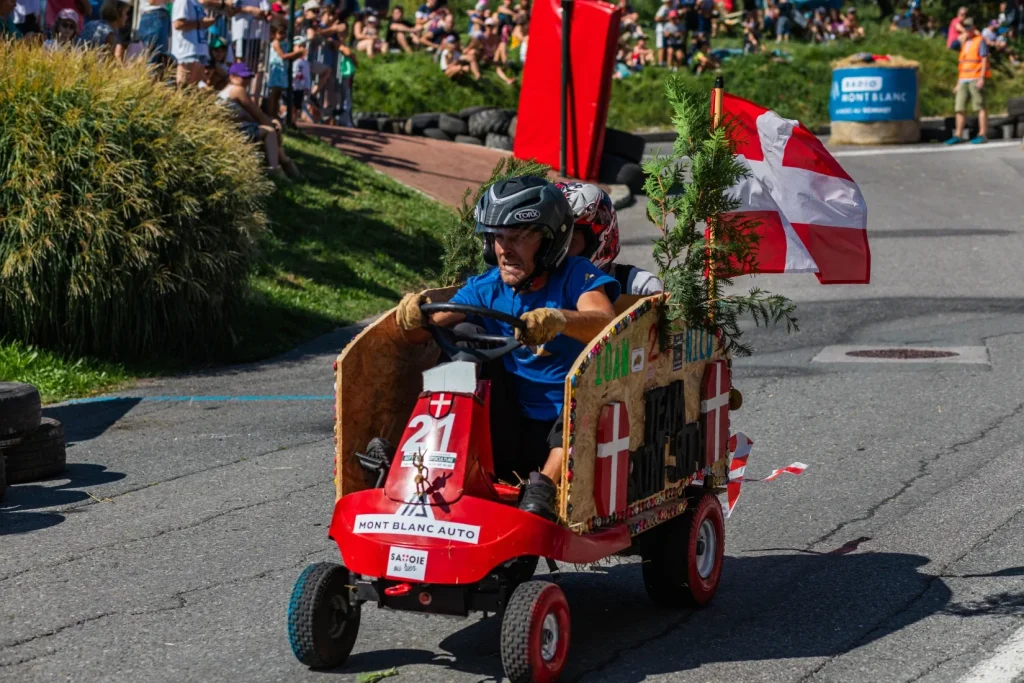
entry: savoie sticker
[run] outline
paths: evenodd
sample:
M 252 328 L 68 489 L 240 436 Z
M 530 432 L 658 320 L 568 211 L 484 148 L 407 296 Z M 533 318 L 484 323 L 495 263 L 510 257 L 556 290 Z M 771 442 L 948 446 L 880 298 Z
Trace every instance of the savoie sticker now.
M 356 516 L 353 532 L 359 534 L 385 534 L 426 537 L 457 541 L 473 544 L 479 544 L 479 526 L 432 519 L 420 519 L 413 517 L 388 514 L 362 514 Z
M 423 457 L 423 466 L 428 469 L 439 469 L 454 470 L 457 458 L 457 454 L 453 452 L 430 450 L 425 453 Z M 417 454 L 411 451 L 407 451 L 403 453 L 402 467 L 414 467 L 413 459 Z
M 389 550 L 389 555 L 386 576 L 394 578 L 400 578 L 424 581 L 428 557 L 428 551 L 391 546 Z

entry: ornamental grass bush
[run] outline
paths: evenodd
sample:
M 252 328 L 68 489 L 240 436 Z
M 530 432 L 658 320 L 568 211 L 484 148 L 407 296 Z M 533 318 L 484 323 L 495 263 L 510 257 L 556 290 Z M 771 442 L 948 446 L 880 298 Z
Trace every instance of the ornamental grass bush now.
M 0 42 L 0 240 L 0 336 L 67 352 L 130 359 L 164 356 L 193 359 L 207 357 L 232 344 L 231 319 L 246 297 L 260 238 L 267 226 L 262 204 L 273 187 L 264 174 L 261 150 L 245 142 L 221 106 L 206 92 L 180 93 L 154 80 L 142 61 L 120 66 L 92 51 L 47 51 L 20 43 Z

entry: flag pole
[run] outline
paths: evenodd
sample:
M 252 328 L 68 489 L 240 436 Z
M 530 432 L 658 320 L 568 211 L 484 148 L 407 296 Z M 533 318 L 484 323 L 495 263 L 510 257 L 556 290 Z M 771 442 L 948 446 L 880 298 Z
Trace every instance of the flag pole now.
M 713 118 L 712 125 L 713 130 L 720 126 L 722 117 L 722 110 L 724 87 L 724 78 L 718 75 L 715 80 L 712 95 Z M 713 244 L 715 239 L 715 231 L 713 223 L 708 223 L 708 240 L 709 244 L 708 255 L 708 267 L 709 289 L 713 289 L 716 277 L 712 253 L 710 248 Z M 708 312 L 710 323 L 714 324 L 715 317 L 714 312 L 714 302 L 709 307 Z

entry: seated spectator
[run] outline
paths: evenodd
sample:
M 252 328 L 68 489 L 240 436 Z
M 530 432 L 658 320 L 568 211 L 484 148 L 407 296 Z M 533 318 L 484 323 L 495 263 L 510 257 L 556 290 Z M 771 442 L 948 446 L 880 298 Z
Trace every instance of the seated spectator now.
M 404 8 L 397 5 L 391 8 L 391 15 L 385 35 L 385 39 L 389 51 L 394 52 L 402 51 L 406 53 L 412 53 L 414 45 L 418 45 L 419 39 L 413 24 L 404 19 Z
M 469 50 L 464 54 L 460 47 L 459 40 L 457 34 L 451 34 L 445 38 L 439 57 L 440 67 L 447 77 L 454 80 L 467 73 L 471 74 L 474 80 L 480 80 L 480 73 L 476 55 L 473 51 Z
M 226 41 L 218 36 L 210 39 L 209 46 L 210 58 L 205 67 L 206 71 L 205 83 L 216 92 L 223 90 L 229 84 L 229 72 L 231 65 L 228 59 L 228 45 Z
M 638 38 L 643 32 L 639 22 L 639 15 L 629 3 L 628 0 L 619 0 L 618 5 L 622 13 L 620 20 L 620 35 L 632 36 Z
M 302 178 L 291 159 L 285 153 L 280 122 L 267 116 L 256 104 L 249 95 L 249 88 L 253 73 L 243 61 L 230 66 L 229 75 L 229 84 L 218 93 L 218 99 L 231 110 L 242 133 L 252 142 L 262 141 L 271 175 L 282 180 L 287 180 L 286 173 L 294 178 Z
M 115 54 L 116 32 L 126 24 L 131 5 L 120 0 L 104 0 L 100 10 L 100 19 L 87 22 L 79 38 L 81 42 L 92 47 L 100 48 L 112 56 Z M 123 51 L 120 56 L 123 61 Z
M 366 53 L 369 58 L 376 54 L 381 54 L 385 52 L 387 48 L 386 43 L 379 37 L 379 20 L 374 14 L 367 14 L 361 38 L 356 35 L 356 47 L 357 51 Z
M 13 15 L 13 21 L 15 29 L 25 38 L 42 35 L 43 31 L 42 24 L 42 18 L 40 12 L 40 0 L 16 0 Z
M 852 7 L 847 10 L 844 20 L 845 32 L 846 36 L 853 40 L 863 39 L 865 36 L 865 30 L 858 22 L 856 12 L 856 8 Z
M 53 28 L 53 38 L 46 40 L 43 46 L 47 49 L 56 49 L 61 46 L 66 47 L 71 47 L 75 45 L 78 37 L 79 15 L 74 9 L 64 9 L 59 12 Z
M 846 26 L 838 8 L 833 8 L 829 10 L 828 26 L 833 39 L 838 39 L 845 36 Z
M 499 20 L 495 17 L 490 17 L 485 22 L 485 34 L 482 40 L 482 60 L 484 63 L 504 65 L 508 63 L 507 43 L 502 40 L 499 31 Z
M 748 11 L 743 23 L 743 48 L 744 54 L 753 54 L 761 51 L 761 45 L 759 32 L 757 26 L 756 12 L 752 11 Z
M 646 37 L 642 35 L 637 38 L 636 43 L 631 51 L 629 64 L 634 71 L 640 71 L 644 66 L 648 66 L 656 64 L 656 59 L 653 50 L 647 48 Z
M 961 6 L 958 10 L 956 15 L 950 22 L 947 32 L 947 48 L 959 51 L 962 43 L 961 41 L 964 31 L 962 24 L 963 20 L 967 18 L 968 14 L 968 10 L 965 6 Z
M 710 44 L 707 39 L 700 35 L 695 38 L 696 43 L 694 52 L 691 60 L 691 64 L 696 75 L 699 75 L 717 70 L 719 66 L 718 62 L 711 56 Z

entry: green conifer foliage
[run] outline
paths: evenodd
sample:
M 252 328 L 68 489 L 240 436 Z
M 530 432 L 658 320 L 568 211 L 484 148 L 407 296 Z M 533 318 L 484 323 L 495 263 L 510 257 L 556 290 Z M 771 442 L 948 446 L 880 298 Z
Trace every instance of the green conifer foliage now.
M 757 222 L 734 213 L 741 207 L 729 190 L 749 172 L 738 160 L 730 133 L 732 126 L 727 116 L 717 127 L 713 126 L 709 93 L 689 91 L 680 79 L 669 79 L 666 90 L 678 136 L 671 153 L 644 163 L 648 218 L 661 230 L 661 238 L 654 243 L 654 257 L 670 298 L 664 310 L 663 335 L 683 327 L 721 333 L 721 341 L 727 353 L 740 356 L 749 355 L 752 349 L 741 340 L 740 318 L 748 314 L 758 326 L 785 322 L 787 332 L 798 330 L 794 304 L 786 298 L 753 287 L 746 294 L 733 292 L 729 272 L 756 270 L 758 245 Z M 706 239 L 705 228 L 713 226 L 713 239 Z

